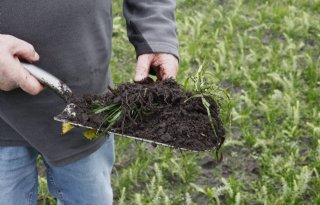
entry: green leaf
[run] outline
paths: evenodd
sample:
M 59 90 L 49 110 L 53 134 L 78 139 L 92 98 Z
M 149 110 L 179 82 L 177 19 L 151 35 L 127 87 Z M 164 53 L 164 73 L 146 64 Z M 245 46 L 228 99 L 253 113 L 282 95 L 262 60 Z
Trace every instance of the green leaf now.
M 112 110 L 118 106 L 120 105 L 117 104 L 110 104 L 112 105 L 108 105 L 101 108 L 94 109 L 94 113 L 97 114 L 101 113 L 105 111 Z
M 183 89 L 187 89 L 189 84 L 190 77 L 187 77 L 184 81 L 183 87 L 185 88 Z
M 62 135 L 64 135 L 73 129 L 75 126 L 69 123 L 63 122 L 62 125 Z
M 83 136 L 88 139 L 91 140 L 95 139 L 98 135 L 97 131 L 92 129 L 87 129 L 89 130 L 85 130 L 83 133 Z

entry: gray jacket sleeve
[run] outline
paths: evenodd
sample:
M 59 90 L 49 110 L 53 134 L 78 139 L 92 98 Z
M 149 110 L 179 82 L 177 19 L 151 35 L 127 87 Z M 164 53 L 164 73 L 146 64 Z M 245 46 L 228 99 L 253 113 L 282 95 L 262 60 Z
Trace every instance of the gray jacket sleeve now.
M 178 59 L 178 43 L 176 31 L 176 24 L 175 17 L 174 13 L 176 5 L 176 0 L 124 0 L 124 15 L 126 19 L 128 36 L 130 41 L 134 46 L 136 50 L 137 55 L 148 53 L 162 52 L 169 53 L 175 55 Z

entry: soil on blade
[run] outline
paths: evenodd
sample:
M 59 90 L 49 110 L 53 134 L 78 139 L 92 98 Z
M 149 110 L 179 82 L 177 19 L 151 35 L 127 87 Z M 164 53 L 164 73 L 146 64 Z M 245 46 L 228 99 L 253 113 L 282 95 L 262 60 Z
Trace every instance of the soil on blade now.
M 116 89 L 112 89 L 106 94 L 102 96 L 95 96 L 87 95 L 80 98 L 72 98 L 71 102 L 76 104 L 76 117 L 69 116 L 68 120 L 96 128 L 104 128 L 108 125 L 100 126 L 104 121 L 104 114 L 94 114 L 92 111 L 92 106 L 98 102 L 106 105 L 117 104 L 121 106 L 121 116 L 119 121 L 112 126 L 112 131 L 122 134 L 150 140 L 171 145 L 177 148 L 184 148 L 199 151 L 210 150 L 216 148 L 218 150 L 224 141 L 225 131 L 220 117 L 218 104 L 211 98 L 206 98 L 210 105 L 210 111 L 213 124 L 215 129 L 213 130 L 209 120 L 208 113 L 200 97 L 196 97 L 194 94 L 187 92 L 178 84 L 173 80 L 168 80 L 153 82 L 147 81 L 143 83 L 128 83 L 119 85 Z

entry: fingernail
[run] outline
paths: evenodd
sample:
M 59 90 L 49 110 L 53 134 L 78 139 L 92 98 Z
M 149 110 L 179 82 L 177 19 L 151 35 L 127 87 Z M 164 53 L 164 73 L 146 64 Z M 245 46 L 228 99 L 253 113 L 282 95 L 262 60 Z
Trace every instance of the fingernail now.
M 140 73 L 136 73 L 135 77 L 133 78 L 136 80 L 143 80 L 145 77 L 145 75 L 143 75 Z
M 40 57 L 38 53 L 36 52 L 35 51 L 34 58 L 38 60 Z
M 136 77 L 134 77 L 134 82 L 138 82 L 142 80 L 142 78 Z

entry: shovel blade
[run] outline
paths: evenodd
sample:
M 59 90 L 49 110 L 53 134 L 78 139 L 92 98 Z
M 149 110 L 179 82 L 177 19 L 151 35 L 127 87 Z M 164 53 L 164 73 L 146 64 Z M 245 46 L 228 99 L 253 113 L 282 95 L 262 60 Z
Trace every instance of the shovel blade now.
M 89 126 L 81 124 L 81 123 L 69 120 L 70 116 L 75 117 L 76 115 L 76 110 L 75 112 L 76 105 L 72 103 L 71 103 L 66 106 L 66 107 L 62 112 L 62 113 L 54 117 L 54 120 L 63 123 L 67 123 L 75 126 L 78 127 L 95 130 L 100 131 L 99 128 Z M 197 150 L 191 150 L 189 149 L 176 147 L 172 145 L 155 141 L 150 140 L 142 138 L 131 136 L 125 135 L 120 133 L 114 132 L 111 130 L 110 129 L 109 133 L 112 133 L 118 136 L 124 137 L 136 140 L 143 142 L 151 143 L 153 145 L 158 145 L 172 148 L 181 150 L 186 151 L 201 152 Z M 202 150 L 205 151 L 210 151 L 213 149 L 209 149 L 207 150 Z

